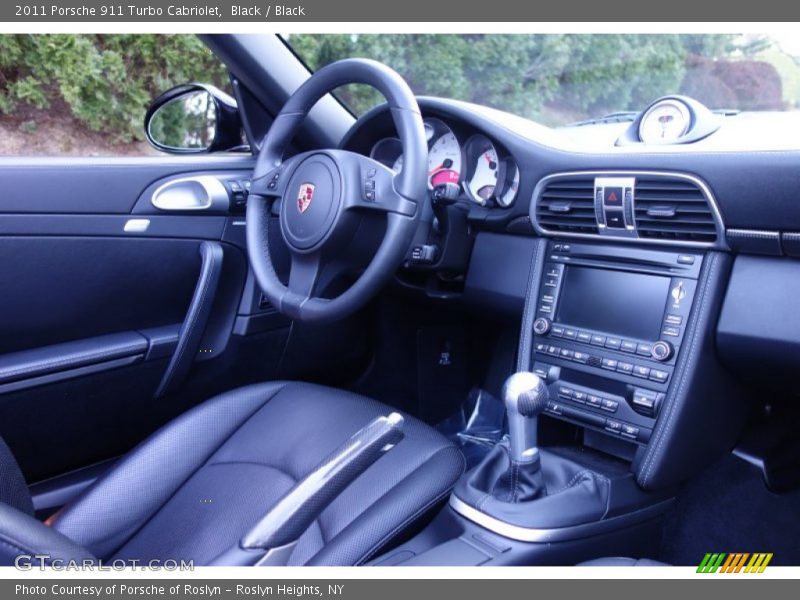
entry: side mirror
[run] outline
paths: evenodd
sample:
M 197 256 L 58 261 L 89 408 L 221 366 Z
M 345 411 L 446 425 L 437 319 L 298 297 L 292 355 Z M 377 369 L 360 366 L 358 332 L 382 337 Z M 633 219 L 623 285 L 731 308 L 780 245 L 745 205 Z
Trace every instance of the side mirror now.
M 247 150 L 247 145 L 243 138 L 241 120 L 236 102 L 231 96 L 211 85 L 192 83 L 177 86 L 163 93 L 152 102 L 146 114 L 144 126 L 147 139 L 157 150 L 177 154 L 200 153 L 235 150 Z

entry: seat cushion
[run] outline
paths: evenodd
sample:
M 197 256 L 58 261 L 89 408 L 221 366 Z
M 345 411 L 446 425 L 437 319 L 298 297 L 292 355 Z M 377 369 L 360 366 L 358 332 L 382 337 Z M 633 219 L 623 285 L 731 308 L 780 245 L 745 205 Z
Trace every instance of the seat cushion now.
M 221 395 L 182 415 L 142 443 L 76 501 L 51 519 L 51 526 L 101 558 L 194 560 L 197 565 L 207 564 L 234 544 L 294 485 L 358 430 L 378 416 L 388 414 L 392 409 L 365 397 L 317 385 L 289 382 L 273 382 L 245 387 Z M 290 564 L 349 565 L 363 563 L 412 522 L 445 497 L 465 468 L 462 453 L 437 431 L 405 414 L 404 439 L 334 500 L 300 539 L 290 559 Z

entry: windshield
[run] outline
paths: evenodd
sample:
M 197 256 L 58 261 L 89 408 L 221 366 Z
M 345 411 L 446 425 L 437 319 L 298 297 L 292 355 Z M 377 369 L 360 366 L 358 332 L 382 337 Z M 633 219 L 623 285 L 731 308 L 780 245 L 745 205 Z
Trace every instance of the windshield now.
M 640 111 L 658 97 L 669 94 L 686 94 L 714 109 L 737 110 L 795 110 L 800 99 L 800 42 L 791 37 L 745 34 L 674 34 L 652 35 L 613 34 L 517 35 L 390 34 L 382 35 L 296 34 L 282 36 L 312 70 L 346 57 L 369 57 L 387 64 L 404 76 L 416 94 L 460 99 L 501 109 L 556 127 L 621 111 Z M 375 91 L 364 86 L 346 86 L 336 95 L 358 116 L 382 100 Z

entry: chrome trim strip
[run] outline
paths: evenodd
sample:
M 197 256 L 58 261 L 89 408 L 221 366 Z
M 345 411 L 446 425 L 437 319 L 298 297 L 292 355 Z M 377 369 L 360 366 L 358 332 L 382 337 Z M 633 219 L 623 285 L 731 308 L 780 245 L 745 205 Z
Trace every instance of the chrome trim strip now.
M 756 229 L 730 228 L 726 230 L 726 234 L 732 236 L 749 236 L 767 239 L 778 239 L 780 236 L 780 232 L 776 230 Z
M 613 170 L 607 171 L 592 170 L 590 171 L 573 171 L 554 173 L 539 180 L 533 192 L 529 207 L 529 214 L 533 227 L 539 235 L 549 237 L 569 238 L 599 240 L 611 243 L 618 242 L 680 247 L 729 249 L 725 238 L 726 232 L 720 211 L 714 195 L 706 184 L 700 178 L 682 172 L 634 170 L 630 171 Z M 597 234 L 559 232 L 547 230 L 539 224 L 536 215 L 537 202 L 545 186 L 552 180 L 577 176 L 597 178 L 598 177 L 658 177 L 682 179 L 698 186 L 709 205 L 714 220 L 717 233 L 717 241 L 713 243 L 655 239 L 638 237 L 608 236 Z M 635 211 L 635 193 L 633 210 Z
M 455 494 L 451 494 L 449 504 L 455 512 L 472 522 L 492 532 L 513 540 L 537 543 L 566 541 L 585 538 L 611 531 L 620 529 L 652 519 L 665 512 L 673 502 L 672 498 L 647 507 L 634 512 L 590 523 L 568 527 L 543 529 L 526 528 L 501 521 L 481 512 L 457 498 Z

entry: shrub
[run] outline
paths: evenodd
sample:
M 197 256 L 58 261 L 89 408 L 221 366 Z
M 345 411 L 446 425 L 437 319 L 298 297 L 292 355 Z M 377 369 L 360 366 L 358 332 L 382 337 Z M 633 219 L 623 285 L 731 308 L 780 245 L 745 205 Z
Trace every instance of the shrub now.
M 70 114 L 90 129 L 107 133 L 120 143 L 144 138 L 143 117 L 149 102 L 162 91 L 176 84 L 199 80 L 223 87 L 227 84 L 227 71 L 221 63 L 195 35 L 83 35 L 59 34 L 55 35 L 0 35 L 0 112 L 9 114 L 21 105 L 54 109 L 65 103 Z

